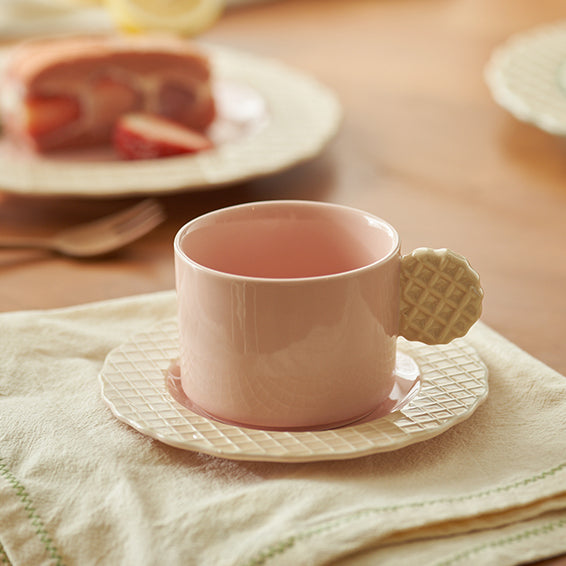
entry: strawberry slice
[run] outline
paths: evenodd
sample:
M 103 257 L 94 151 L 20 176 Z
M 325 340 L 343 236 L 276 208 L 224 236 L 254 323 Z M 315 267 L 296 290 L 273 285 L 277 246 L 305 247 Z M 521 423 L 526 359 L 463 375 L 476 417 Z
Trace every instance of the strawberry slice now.
M 77 119 L 80 114 L 80 107 L 77 99 L 70 96 L 36 96 L 27 99 L 24 107 L 26 128 L 29 134 L 38 136 L 44 134 L 69 123 Z
M 98 118 L 98 119 L 107 123 L 113 123 L 122 115 L 129 112 L 133 112 L 140 109 L 141 105 L 141 95 L 127 84 L 108 76 L 103 76 L 92 82 L 92 96 L 91 101 L 93 106 L 92 111 Z
M 117 122 L 114 132 L 113 144 L 120 157 L 130 160 L 159 158 L 177 155 L 194 153 L 213 148 L 212 142 L 201 133 L 157 115 L 148 113 L 130 113 L 122 116 Z

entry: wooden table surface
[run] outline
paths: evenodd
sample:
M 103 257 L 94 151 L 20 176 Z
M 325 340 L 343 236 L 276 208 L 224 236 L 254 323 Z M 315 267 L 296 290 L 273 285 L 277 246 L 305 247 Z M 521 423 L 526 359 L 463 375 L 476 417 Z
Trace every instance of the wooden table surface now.
M 316 77 L 336 92 L 344 106 L 344 120 L 338 135 L 318 158 L 285 172 L 219 190 L 181 193 L 158 197 L 167 210 L 168 220 L 152 233 L 117 254 L 103 259 L 84 261 L 12 251 L 0 251 L 0 311 L 51 308 L 174 288 L 172 241 L 178 228 L 196 215 L 223 206 L 254 200 L 297 198 L 335 202 L 365 209 L 390 221 L 401 231 L 404 252 L 419 246 L 449 247 L 467 256 L 480 273 L 485 292 L 483 321 L 541 361 L 566 375 L 566 221 L 566 141 L 518 121 L 493 102 L 482 75 L 493 48 L 515 33 L 566 18 L 566 3 L 559 0 L 284 0 L 230 9 L 214 27 L 203 35 L 205 40 L 278 59 Z M 122 208 L 137 199 L 96 199 L 19 197 L 0 192 L 0 234 L 45 233 Z M 564 557 L 551 563 L 566 564 Z

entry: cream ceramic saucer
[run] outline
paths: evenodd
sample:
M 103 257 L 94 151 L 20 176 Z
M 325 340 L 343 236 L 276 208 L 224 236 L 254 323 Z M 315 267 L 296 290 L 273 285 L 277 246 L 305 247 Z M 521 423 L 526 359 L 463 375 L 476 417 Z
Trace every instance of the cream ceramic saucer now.
M 110 151 L 78 151 L 47 157 L 25 154 L 15 149 L 5 140 L 0 139 L 0 190 L 29 195 L 107 197 L 208 189 L 231 184 L 275 173 L 315 157 L 335 135 L 341 119 L 341 107 L 333 93 L 314 79 L 274 60 L 215 46 L 203 45 L 203 49 L 210 55 L 215 81 L 214 89 L 219 108 L 219 116 L 211 129 L 211 136 L 216 143 L 215 149 L 194 155 L 141 161 L 118 161 Z
M 488 392 L 487 369 L 474 349 L 463 339 L 457 339 L 446 345 L 432 346 L 400 340 L 399 349 L 415 360 L 421 371 L 420 388 L 406 392 L 404 405 L 384 416 L 331 430 L 301 432 L 273 431 L 245 428 L 218 422 L 192 412 L 174 399 L 166 386 L 166 376 L 171 363 L 177 356 L 177 328 L 175 320 L 168 320 L 133 338 L 109 353 L 99 377 L 103 399 L 118 419 L 144 434 L 172 446 L 234 460 L 293 462 L 346 459 L 395 450 L 438 435 L 469 417 L 485 399 Z
M 518 119 L 530 123 L 552 134 L 566 135 L 566 22 L 538 28 L 512 37 L 504 44 L 495 50 L 485 70 L 486 81 L 496 102 L 506 109 Z

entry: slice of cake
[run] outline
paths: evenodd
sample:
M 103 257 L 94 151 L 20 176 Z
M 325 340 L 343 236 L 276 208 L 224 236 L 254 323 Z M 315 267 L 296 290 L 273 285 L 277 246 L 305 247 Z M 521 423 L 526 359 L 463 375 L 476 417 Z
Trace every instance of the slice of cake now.
M 37 151 L 45 151 L 110 143 L 118 117 L 131 112 L 148 112 L 162 116 L 195 130 L 202 131 L 215 119 L 215 105 L 212 93 L 210 62 L 193 44 L 183 39 L 165 36 L 88 36 L 49 39 L 26 42 L 13 50 L 5 67 L 0 83 L 0 111 L 5 132 L 12 139 Z

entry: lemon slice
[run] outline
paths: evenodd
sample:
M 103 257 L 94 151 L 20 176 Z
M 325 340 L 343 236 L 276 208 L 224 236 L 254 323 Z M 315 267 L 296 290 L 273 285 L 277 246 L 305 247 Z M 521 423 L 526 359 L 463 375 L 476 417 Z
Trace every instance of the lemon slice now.
M 105 0 L 109 13 L 119 27 L 126 31 L 133 32 L 153 31 L 158 32 L 170 32 L 182 35 L 192 36 L 208 28 L 219 18 L 224 6 L 224 0 Z

